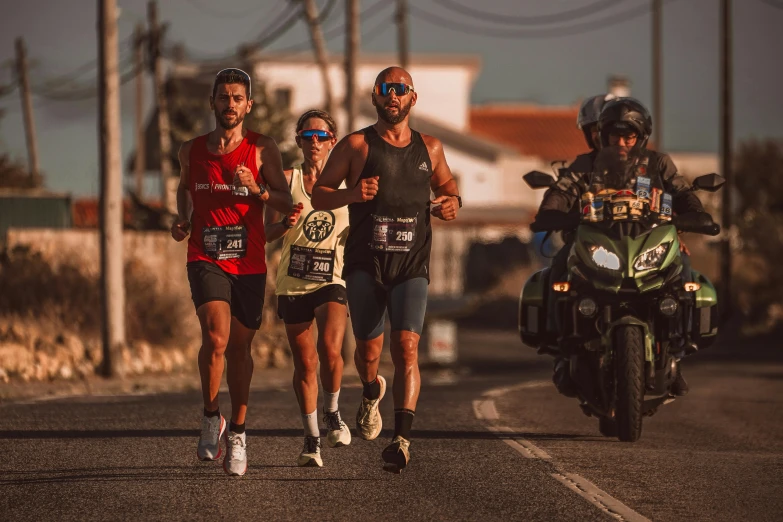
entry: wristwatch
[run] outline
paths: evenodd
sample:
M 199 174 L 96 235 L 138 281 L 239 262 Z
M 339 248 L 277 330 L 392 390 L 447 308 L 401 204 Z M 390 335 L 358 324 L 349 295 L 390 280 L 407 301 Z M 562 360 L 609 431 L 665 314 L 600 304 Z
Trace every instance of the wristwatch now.
M 286 229 L 291 229 L 295 226 L 293 225 L 291 225 L 288 220 L 288 216 L 284 216 L 280 223 Z
M 461 197 L 458 195 L 452 197 L 456 197 L 458 201 L 458 208 L 462 208 L 462 206 L 463 206 Z
M 267 191 L 265 187 L 263 185 L 259 184 L 258 186 L 260 190 L 258 194 L 257 194 L 254 196 L 260 199 Z

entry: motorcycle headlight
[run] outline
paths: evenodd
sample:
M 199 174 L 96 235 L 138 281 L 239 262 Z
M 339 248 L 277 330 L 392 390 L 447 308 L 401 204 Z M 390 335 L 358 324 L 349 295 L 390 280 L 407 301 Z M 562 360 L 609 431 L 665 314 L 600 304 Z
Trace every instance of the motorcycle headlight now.
M 612 270 L 620 270 L 620 261 L 618 256 L 614 253 L 601 246 L 597 247 L 593 246 L 591 249 L 592 259 L 595 264 L 600 267 Z
M 635 270 L 640 271 L 648 270 L 660 267 L 664 260 L 668 252 L 672 242 L 667 242 L 644 252 L 636 258 L 633 266 Z

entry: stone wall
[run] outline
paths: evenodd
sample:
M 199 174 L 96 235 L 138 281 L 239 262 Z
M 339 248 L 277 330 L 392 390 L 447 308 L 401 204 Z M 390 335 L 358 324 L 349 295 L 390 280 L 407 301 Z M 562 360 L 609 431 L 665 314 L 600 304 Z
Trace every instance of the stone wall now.
M 177 243 L 165 232 L 145 232 L 125 231 L 123 257 L 135 272 L 141 271 L 154 276 L 160 295 L 174 296 L 177 310 L 177 320 L 182 322 L 186 335 L 164 345 L 153 345 L 141 339 L 130 343 L 117 356 L 120 373 L 168 372 L 196 368 L 196 358 L 200 344 L 200 328 L 192 304 L 185 266 L 187 242 Z M 22 316 L 12 313 L 0 318 L 0 380 L 18 377 L 24 380 L 40 380 L 60 378 L 76 378 L 93 372 L 102 360 L 100 339 L 94 334 L 86 335 L 63 324 L 53 324 L 50 319 L 36 316 Z M 49 229 L 9 229 L 3 247 L 9 253 L 17 247 L 25 247 L 40 254 L 54 270 L 63 265 L 78 266 L 83 274 L 97 278 L 100 273 L 99 236 L 98 230 Z M 276 317 L 276 303 L 274 299 L 274 278 L 277 256 L 271 255 L 263 324 L 253 343 L 253 353 L 257 367 L 288 366 L 288 349 L 283 327 Z M 126 288 L 129 295 L 134 288 Z

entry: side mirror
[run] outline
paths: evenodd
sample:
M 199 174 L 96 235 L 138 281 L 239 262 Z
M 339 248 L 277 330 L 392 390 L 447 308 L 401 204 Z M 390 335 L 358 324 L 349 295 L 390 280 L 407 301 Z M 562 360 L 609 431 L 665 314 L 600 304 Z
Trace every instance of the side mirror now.
M 698 176 L 694 181 L 693 185 L 696 190 L 702 190 L 710 192 L 714 192 L 720 189 L 725 183 L 725 178 L 714 173 Z
M 523 178 L 527 184 L 529 186 L 534 189 L 545 188 L 552 186 L 555 182 L 554 178 L 550 175 L 539 171 L 531 171 L 524 175 Z

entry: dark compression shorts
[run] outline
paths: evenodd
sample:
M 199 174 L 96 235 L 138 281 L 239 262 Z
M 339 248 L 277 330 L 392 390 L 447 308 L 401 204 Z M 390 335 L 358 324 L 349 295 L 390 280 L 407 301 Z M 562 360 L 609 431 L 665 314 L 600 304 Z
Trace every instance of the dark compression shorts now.
M 388 308 L 392 331 L 411 331 L 420 335 L 422 331 L 426 309 L 428 290 L 428 282 L 426 278 L 420 277 L 409 279 L 395 285 L 385 286 L 377 282 L 372 275 L 361 270 L 354 270 L 346 278 L 349 307 L 354 335 L 358 340 L 369 340 L 377 338 L 384 332 L 385 314 Z

